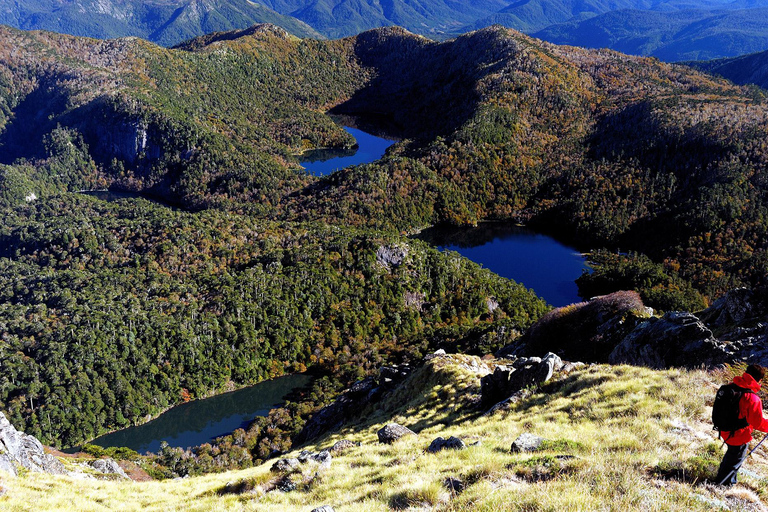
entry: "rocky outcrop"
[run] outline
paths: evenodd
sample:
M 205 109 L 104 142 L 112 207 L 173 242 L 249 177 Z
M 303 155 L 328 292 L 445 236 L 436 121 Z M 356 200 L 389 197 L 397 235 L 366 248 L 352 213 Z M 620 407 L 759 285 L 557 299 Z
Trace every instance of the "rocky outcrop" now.
M 481 377 L 481 385 L 482 405 L 490 406 L 508 398 L 515 393 L 527 387 L 548 381 L 554 373 L 562 369 L 564 365 L 561 359 L 555 354 L 549 353 L 543 358 L 534 357 L 517 359 L 511 366 L 503 365 L 496 367 L 494 373 Z
M 353 416 L 358 413 L 368 405 L 380 401 L 383 396 L 390 391 L 406 378 L 413 370 L 410 365 L 382 366 L 377 378 L 369 377 L 354 384 L 333 402 L 313 415 L 296 438 L 294 444 L 298 445 L 318 437 L 324 433 L 337 429 Z
M 386 425 L 377 432 L 379 442 L 385 444 L 391 444 L 405 436 L 416 435 L 416 433 L 405 427 L 396 423 L 391 423 Z
M 306 450 L 302 450 L 297 457 L 280 459 L 271 466 L 270 471 L 277 473 L 291 473 L 301 471 L 303 465 L 312 464 L 316 464 L 317 469 L 325 469 L 329 468 L 332 462 L 332 457 L 328 450 L 324 450 L 318 453 L 314 453 Z
M 54 474 L 66 474 L 67 472 L 61 462 L 53 456 L 45 453 L 42 445 L 39 440 L 32 436 L 19 431 L 8 421 L 4 414 L 0 412 L 0 470 L 6 471 L 16 475 L 18 467 L 37 472 L 44 472 Z
M 763 287 L 754 289 L 740 288 L 732 290 L 716 301 L 708 308 L 698 314 L 699 318 L 710 328 L 729 327 L 736 327 L 748 321 L 765 319 L 768 314 L 768 288 Z
M 609 355 L 608 362 L 615 364 L 625 363 L 656 368 L 664 368 L 672 366 L 684 367 L 713 366 L 731 360 L 734 354 L 726 345 L 715 338 L 710 330 L 694 314 L 682 312 L 666 313 L 662 318 L 652 318 L 638 326 L 622 340 Z
M 380 246 L 377 250 L 376 255 L 376 259 L 379 264 L 387 268 L 391 268 L 400 266 L 408 255 L 408 246 Z
M 97 459 L 90 462 L 89 465 L 93 468 L 102 473 L 107 474 L 112 474 L 116 475 L 121 478 L 125 479 L 129 479 L 128 475 L 125 472 L 114 460 L 110 458 L 104 459 Z

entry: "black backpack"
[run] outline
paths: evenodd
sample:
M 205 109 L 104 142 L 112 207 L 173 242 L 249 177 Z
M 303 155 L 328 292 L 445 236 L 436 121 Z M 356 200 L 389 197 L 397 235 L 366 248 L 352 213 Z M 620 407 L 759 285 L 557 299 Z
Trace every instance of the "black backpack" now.
M 712 413 L 712 420 L 714 425 L 713 430 L 732 432 L 746 427 L 749 424 L 745 418 L 740 418 L 739 403 L 745 393 L 754 393 L 753 391 L 742 388 L 733 383 L 721 386 L 718 390 L 714 401 Z

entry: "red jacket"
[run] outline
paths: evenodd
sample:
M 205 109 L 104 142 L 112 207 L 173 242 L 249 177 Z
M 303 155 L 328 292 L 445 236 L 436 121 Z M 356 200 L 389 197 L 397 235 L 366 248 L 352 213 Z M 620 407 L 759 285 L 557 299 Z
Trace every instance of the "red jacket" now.
M 754 391 L 755 393 L 744 393 L 739 403 L 740 418 L 746 418 L 749 424 L 744 428 L 731 432 L 724 431 L 720 433 L 726 444 L 735 446 L 746 444 L 752 441 L 752 434 L 753 430 L 759 430 L 763 432 L 768 432 L 768 419 L 763 418 L 762 409 L 762 403 L 760 399 L 756 394 L 760 389 L 760 385 L 751 375 L 744 373 L 743 375 L 735 377 L 733 381 L 737 386 Z

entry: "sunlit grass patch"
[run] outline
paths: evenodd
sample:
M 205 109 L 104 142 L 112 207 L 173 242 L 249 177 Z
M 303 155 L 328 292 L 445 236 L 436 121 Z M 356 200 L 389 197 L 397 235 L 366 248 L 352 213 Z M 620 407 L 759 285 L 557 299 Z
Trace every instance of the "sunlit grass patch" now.
M 529 398 L 490 415 L 477 408 L 481 361 L 465 356 L 456 356 L 415 371 L 406 384 L 388 399 L 384 410 L 366 410 L 351 426 L 283 456 L 295 457 L 302 448 L 316 452 L 344 439 L 362 443 L 334 456 L 330 468 L 321 471 L 307 466 L 287 478 L 269 470 L 273 462 L 247 470 L 179 480 L 146 483 L 94 481 L 75 481 L 49 476 L 26 476 L 0 482 L 9 492 L 0 499 L 0 510 L 30 510 L 28 503 L 36 503 L 36 510 L 57 509 L 56 504 L 72 502 L 77 510 L 250 510 L 269 512 L 307 511 L 322 505 L 331 505 L 339 512 L 431 509 L 437 511 L 559 510 L 711 510 L 710 498 L 732 504 L 738 502 L 705 485 L 691 485 L 715 469 L 722 452 L 711 436 L 707 405 L 722 376 L 681 370 L 657 371 L 627 366 L 591 365 L 531 391 Z M 378 443 L 376 431 L 393 420 L 417 432 L 390 445 Z M 535 453 L 511 453 L 510 446 L 521 433 L 530 433 L 546 439 Z M 466 442 L 466 449 L 426 452 L 435 437 L 456 436 Z M 742 488 L 765 500 L 765 480 L 744 477 Z M 760 450 L 748 464 L 753 471 L 765 471 L 766 461 Z M 460 492 L 444 484 L 448 478 L 461 482 Z

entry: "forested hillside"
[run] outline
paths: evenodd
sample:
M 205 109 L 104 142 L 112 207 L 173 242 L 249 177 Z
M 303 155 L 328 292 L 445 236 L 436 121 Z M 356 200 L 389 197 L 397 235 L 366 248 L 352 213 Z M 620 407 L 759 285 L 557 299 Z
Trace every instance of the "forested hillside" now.
M 382 29 L 335 41 L 301 40 L 269 25 L 241 31 L 213 34 L 169 50 L 137 39 L 104 41 L 0 28 L 0 200 L 3 204 L 0 243 L 2 273 L 0 405 L 25 431 L 66 445 L 139 420 L 177 402 L 312 365 L 340 383 L 355 380 L 374 363 L 417 356 L 425 349 L 446 344 L 484 353 L 503 341 L 492 333 L 515 334 L 544 312 L 544 304 L 522 289 L 452 255 L 439 254 L 400 235 L 442 222 L 469 226 L 485 219 L 525 221 L 587 246 L 641 251 L 663 269 L 653 294 L 662 304 L 702 303 L 739 284 L 765 284 L 768 256 L 765 174 L 768 163 L 768 106 L 761 90 L 740 87 L 684 67 L 607 51 L 557 47 L 496 26 L 439 44 L 399 29 Z M 311 147 L 349 147 L 355 141 L 329 118 L 328 112 L 382 119 L 403 138 L 382 160 L 320 178 L 306 174 L 295 155 Z M 80 189 L 108 187 L 148 194 L 180 209 L 134 200 L 111 204 L 72 194 Z M 626 264 L 605 258 L 604 266 Z M 643 258 L 628 264 L 649 266 Z
M 746 85 L 749 84 L 754 84 L 768 90 L 768 51 L 764 51 L 729 59 L 717 59 L 708 61 L 692 62 L 688 62 L 687 64 L 700 70 L 722 76 L 738 84 Z
M 422 243 L 397 237 L 316 224 L 277 224 L 214 211 L 192 214 L 139 200 L 126 199 L 113 203 L 71 194 L 4 211 L 0 239 L 0 361 L 0 402 L 7 416 L 50 443 L 67 445 L 91 439 L 106 429 L 125 427 L 178 402 L 313 366 L 346 383 L 358 379 L 384 361 L 429 349 L 430 342 L 461 341 L 471 329 L 479 341 L 483 330 L 503 326 L 520 331 L 545 311 L 544 303 L 527 290 L 455 255 L 441 254 Z

